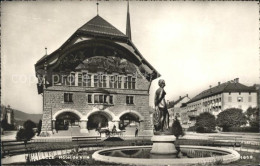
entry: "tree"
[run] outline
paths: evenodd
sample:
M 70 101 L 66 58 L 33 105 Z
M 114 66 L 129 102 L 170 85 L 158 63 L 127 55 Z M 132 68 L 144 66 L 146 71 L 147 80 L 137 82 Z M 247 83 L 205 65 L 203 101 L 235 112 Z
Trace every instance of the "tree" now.
M 251 127 L 256 129 L 257 131 L 259 128 L 259 122 L 260 124 L 259 119 L 259 115 L 260 117 L 259 112 L 259 108 L 255 107 L 256 108 L 249 107 L 246 112 L 247 119 Z
M 4 118 L 1 122 L 1 127 L 4 131 L 5 130 L 8 128 L 8 123 L 6 118 Z
M 197 132 L 205 133 L 214 131 L 216 126 L 216 121 L 215 116 L 211 114 L 208 112 L 203 112 L 205 113 L 201 113 L 196 119 L 195 127 Z
M 34 134 L 33 128 L 36 127 L 35 123 L 30 120 L 26 120 L 28 121 L 24 122 L 24 125 L 23 123 L 24 128 L 19 130 L 17 133 L 16 138 L 16 140 L 20 141 L 24 141 L 25 145 L 27 144 L 27 141 L 31 140 L 32 137 L 34 137 L 35 133 Z
M 229 131 L 227 130 L 231 127 L 240 127 L 241 125 L 245 125 L 247 123 L 246 118 L 246 116 L 244 115 L 242 110 L 237 108 L 231 108 L 224 110 L 225 111 L 219 113 L 217 118 L 216 122 L 218 126 L 223 128 L 223 131 Z
M 24 129 L 32 129 L 36 127 L 36 125 L 33 121 L 29 120 L 28 120 L 26 121 L 25 121 L 23 125 Z
M 184 133 L 181 125 L 177 117 L 175 117 L 175 119 L 172 125 L 171 132 L 172 130 L 172 134 L 176 137 L 177 140 L 179 137 L 180 136 L 184 136 Z

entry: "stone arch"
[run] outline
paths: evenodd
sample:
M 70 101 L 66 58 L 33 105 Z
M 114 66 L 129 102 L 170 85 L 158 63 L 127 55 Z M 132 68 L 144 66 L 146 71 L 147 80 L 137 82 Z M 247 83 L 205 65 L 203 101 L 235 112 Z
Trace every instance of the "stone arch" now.
M 61 113 L 70 112 L 76 114 L 78 117 L 79 115 L 80 120 L 86 120 L 88 119 L 84 118 L 83 114 L 76 110 L 67 108 L 65 109 L 60 110 L 53 114 L 52 119 L 52 120 L 56 120 L 57 116 L 61 114 Z
M 144 117 L 138 112 L 134 110 L 126 110 L 122 112 L 118 115 L 118 119 L 120 119 L 120 117 L 127 113 L 131 113 L 139 117 L 139 121 L 144 121 Z
M 110 120 L 115 121 L 113 120 L 117 119 L 113 112 L 111 112 L 111 111 L 107 109 L 103 110 L 99 109 L 94 109 L 86 115 L 86 117 L 87 121 L 89 117 L 94 114 L 97 113 L 101 112 L 108 116 L 110 119 Z

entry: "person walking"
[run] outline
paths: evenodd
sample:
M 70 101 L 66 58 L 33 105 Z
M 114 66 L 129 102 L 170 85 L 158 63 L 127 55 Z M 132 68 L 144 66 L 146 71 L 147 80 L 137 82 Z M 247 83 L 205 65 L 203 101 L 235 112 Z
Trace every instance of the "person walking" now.
M 135 137 L 139 136 L 138 135 L 138 128 L 136 128 L 135 133 Z

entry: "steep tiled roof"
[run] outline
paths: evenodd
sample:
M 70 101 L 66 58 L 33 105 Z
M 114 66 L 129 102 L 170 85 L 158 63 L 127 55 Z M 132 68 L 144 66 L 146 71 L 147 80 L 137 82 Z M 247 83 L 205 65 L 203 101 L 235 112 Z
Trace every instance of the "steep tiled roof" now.
M 116 28 L 101 17 L 98 15 L 96 16 L 85 24 L 80 28 L 79 27 L 78 31 L 87 33 L 96 34 L 112 36 L 119 37 L 128 37 Z
M 210 88 L 200 93 L 193 98 L 188 102 L 186 103 L 191 103 L 207 97 L 208 97 L 225 92 L 254 92 L 255 90 L 253 88 L 249 87 L 237 82 L 227 82 L 222 84 L 221 84 L 217 86 Z
M 188 96 L 186 94 L 185 96 L 181 97 L 181 95 L 178 99 L 178 100 L 170 102 L 169 104 L 169 108 L 172 108 L 186 97 Z M 188 98 L 189 98 L 190 97 L 188 97 Z

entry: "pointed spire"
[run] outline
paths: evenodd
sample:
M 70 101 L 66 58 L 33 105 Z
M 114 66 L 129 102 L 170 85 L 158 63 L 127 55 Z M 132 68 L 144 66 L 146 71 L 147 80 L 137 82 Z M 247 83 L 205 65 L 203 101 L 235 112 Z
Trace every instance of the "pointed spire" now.
M 128 36 L 128 37 L 131 41 L 131 30 L 130 19 L 129 6 L 129 1 L 126 2 L 128 2 L 127 5 L 127 16 L 126 29 L 126 36 Z
M 97 15 L 99 15 L 98 7 L 99 3 L 98 2 L 96 3 L 97 7 Z

